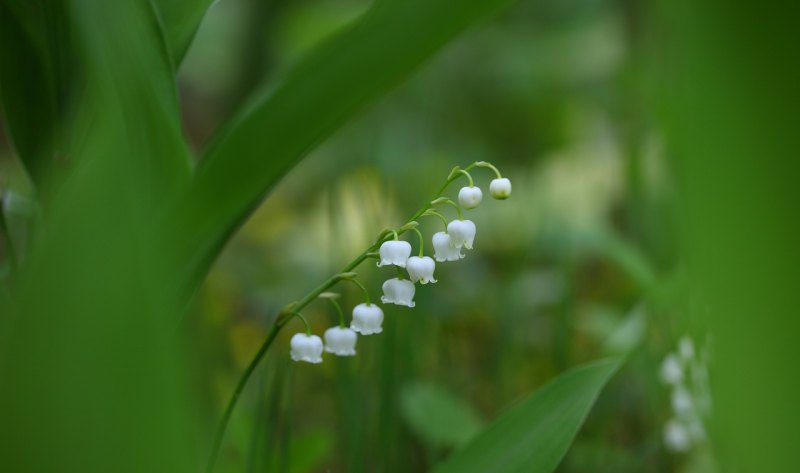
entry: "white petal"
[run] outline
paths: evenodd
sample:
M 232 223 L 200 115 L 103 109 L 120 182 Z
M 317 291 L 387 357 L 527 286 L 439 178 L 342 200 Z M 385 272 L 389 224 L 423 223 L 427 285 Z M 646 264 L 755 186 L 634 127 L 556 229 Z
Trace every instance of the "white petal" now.
M 405 267 L 411 252 L 411 246 L 407 241 L 391 240 L 383 243 L 379 250 L 380 261 L 377 264 L 377 266 L 395 265 L 401 267 Z
M 325 340 L 325 351 L 340 356 L 352 356 L 356 355 L 355 344 L 356 346 L 357 337 L 356 332 L 349 328 L 339 327 L 330 327 L 324 334 Z
M 291 358 L 295 361 L 303 361 L 311 363 L 318 363 L 322 362 L 321 355 L 323 351 L 323 344 L 321 338 L 315 335 L 308 335 L 304 333 L 297 333 L 292 338 L 290 343 L 291 347 Z
M 505 178 L 497 178 L 491 181 L 489 189 L 491 194 L 493 198 L 501 200 L 507 199 L 511 194 L 512 187 L 509 179 Z
M 435 251 L 434 256 L 435 260 L 439 262 L 452 261 L 457 261 L 465 257 L 460 248 L 456 248 L 452 245 L 450 235 L 444 232 L 438 232 L 433 235 L 432 239 L 432 243 Z
M 381 299 L 383 303 L 388 303 L 412 307 L 416 306 L 413 300 L 415 292 L 415 286 L 410 280 L 402 280 L 398 278 L 393 278 L 384 282 L 383 287 L 384 294 Z
M 384 316 L 383 312 L 378 305 L 362 303 L 356 306 L 353 310 L 353 318 L 351 324 L 351 329 L 364 335 L 377 334 L 382 332 L 381 326 Z
M 466 209 L 472 209 L 477 207 L 480 203 L 482 199 L 482 192 L 480 188 L 474 186 L 472 187 L 463 187 L 459 192 L 458 198 L 459 200 L 459 204 Z

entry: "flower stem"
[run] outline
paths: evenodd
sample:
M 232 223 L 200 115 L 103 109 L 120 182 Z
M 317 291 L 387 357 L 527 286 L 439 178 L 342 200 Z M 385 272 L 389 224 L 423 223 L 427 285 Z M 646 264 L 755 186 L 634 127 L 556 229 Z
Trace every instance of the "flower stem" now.
M 417 228 L 413 228 L 412 230 L 417 233 L 417 234 L 419 238 L 419 252 L 418 256 L 423 258 L 424 254 L 423 250 L 424 246 L 424 238 L 422 234 Z
M 233 412 L 235 406 L 243 390 L 254 370 L 266 353 L 279 332 L 288 319 L 284 317 L 282 322 L 279 316 L 261 347 L 240 378 L 228 403 L 218 426 L 212 446 L 211 454 L 206 467 L 206 473 L 211 473 L 219 451 L 226 426 Z
M 355 278 L 351 278 L 353 279 L 349 279 L 352 283 L 356 284 L 362 291 L 365 297 L 365 298 L 367 305 L 371 305 L 371 302 L 369 293 L 365 286 Z
M 448 204 L 454 207 L 457 213 L 459 220 L 463 220 L 463 215 L 460 206 L 448 198 L 443 197 L 439 197 L 431 202 L 432 205 L 443 204 Z
M 407 224 L 397 230 L 384 230 L 376 238 L 373 244 L 349 263 L 338 273 L 325 281 L 299 300 L 288 305 L 282 310 L 264 342 L 241 376 L 227 405 L 216 431 L 211 453 L 206 469 L 206 473 L 211 473 L 219 451 L 226 428 L 239 397 L 257 365 L 265 355 L 274 340 L 293 313 L 300 311 L 318 296 L 343 279 L 348 279 L 360 285 L 353 277 L 342 277 L 343 274 L 349 273 L 379 249 L 380 245 L 393 236 L 395 240 L 399 240 L 399 235 L 415 227 Z M 451 183 L 457 179 L 460 175 L 456 166 L 452 171 L 439 190 L 430 201 L 416 212 L 407 222 L 414 222 L 434 205 Z M 455 203 L 447 199 L 456 209 L 461 220 L 461 210 Z M 362 287 L 369 303 L 368 292 Z M 403 273 L 399 272 L 401 279 Z
M 448 223 L 447 219 L 441 213 L 434 209 L 430 209 L 424 213 L 423 216 L 435 216 L 439 218 L 443 223 L 445 228 L 445 233 L 447 233 L 447 229 Z
M 488 162 L 484 161 L 479 161 L 474 163 L 466 168 L 468 169 L 472 168 L 474 166 L 492 169 L 496 175 L 498 179 L 499 179 L 503 178 L 500 172 L 495 166 Z
M 300 319 L 303 323 L 306 331 L 306 335 L 310 337 L 312 334 L 310 326 L 305 318 L 298 312 L 292 312 L 291 315 Z
M 339 324 L 341 328 L 345 328 L 345 316 L 340 304 L 333 298 L 328 299 L 334 307 L 338 314 L 339 320 Z
M 474 187 L 474 183 L 471 175 L 467 171 L 463 169 L 459 169 L 458 172 L 461 174 L 465 175 L 467 178 L 469 183 L 469 187 Z

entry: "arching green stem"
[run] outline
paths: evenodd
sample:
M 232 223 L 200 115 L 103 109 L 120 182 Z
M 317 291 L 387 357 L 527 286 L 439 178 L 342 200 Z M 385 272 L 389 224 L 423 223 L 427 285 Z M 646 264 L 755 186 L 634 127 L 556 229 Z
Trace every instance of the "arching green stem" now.
M 422 215 L 425 216 L 435 216 L 439 218 L 443 223 L 445 228 L 445 233 L 447 233 L 447 229 L 448 223 L 447 219 L 441 213 L 434 209 L 429 209 Z
M 300 311 L 321 294 L 343 279 L 347 279 L 356 282 L 349 273 L 368 258 L 374 256 L 380 245 L 392 237 L 398 241 L 400 235 L 414 228 L 419 217 L 431 210 L 431 206 L 443 203 L 447 203 L 455 207 L 460 219 L 463 219 L 460 207 L 449 199 L 441 200 L 440 198 L 450 184 L 461 176 L 460 168 L 456 166 L 451 171 L 444 183 L 430 201 L 411 216 L 407 224 L 396 230 L 385 229 L 376 238 L 373 244 L 349 263 L 338 273 L 325 281 L 307 294 L 301 299 L 288 305 L 277 319 L 264 342 L 241 376 L 227 405 L 217 429 L 206 471 L 210 473 L 217 457 L 226 428 L 239 397 L 257 365 L 265 355 L 279 332 L 292 316 L 294 312 Z M 399 279 L 405 279 L 401 268 L 397 268 Z M 438 215 L 447 223 L 443 216 L 434 210 L 430 215 Z M 465 169 L 468 171 L 478 163 L 474 163 Z M 369 304 L 368 294 L 364 287 L 365 295 Z
M 310 326 L 305 318 L 298 312 L 292 312 L 291 315 L 300 319 L 303 323 L 305 327 L 306 333 L 306 335 L 311 336 L 312 334 L 310 327 Z
M 467 169 L 472 168 L 470 167 L 474 166 L 492 169 L 496 175 L 498 179 L 502 178 L 502 176 L 500 172 L 495 166 L 488 162 L 484 161 L 478 161 L 469 166 Z
M 338 315 L 339 319 L 339 323 L 340 327 L 345 328 L 346 324 L 345 323 L 345 316 L 340 304 L 337 302 L 335 298 L 327 298 L 334 307 Z
M 459 169 L 458 172 L 461 174 L 465 175 L 467 178 L 469 183 L 469 187 L 474 187 L 474 183 L 471 175 L 467 171 L 463 169 Z
M 354 279 L 349 279 L 349 280 L 360 288 L 364 294 L 367 305 L 371 305 L 371 302 L 369 293 L 365 286 L 359 281 L 357 279 L 353 278 Z
M 432 205 L 448 204 L 454 207 L 457 213 L 459 220 L 463 220 L 463 215 L 460 206 L 448 198 L 444 197 L 439 197 L 431 202 Z
M 419 252 L 418 256 L 423 258 L 424 254 L 424 250 L 423 252 L 424 246 L 424 238 L 422 234 L 417 228 L 413 228 L 412 230 L 418 235 L 419 239 Z

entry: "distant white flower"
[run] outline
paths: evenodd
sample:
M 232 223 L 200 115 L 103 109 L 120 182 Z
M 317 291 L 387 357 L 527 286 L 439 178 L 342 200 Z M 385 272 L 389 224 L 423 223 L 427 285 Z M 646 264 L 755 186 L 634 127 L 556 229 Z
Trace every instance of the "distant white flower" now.
M 472 249 L 473 244 L 476 232 L 476 226 L 471 220 L 452 220 L 447 227 L 447 232 L 450 236 L 451 240 L 451 245 L 455 248 L 465 247 L 468 249 Z
M 339 327 L 337 326 L 327 329 L 324 335 L 325 341 L 325 351 L 340 356 L 352 356 L 356 355 L 355 344 L 356 346 L 357 336 L 355 331 L 349 328 Z
M 313 335 L 308 335 L 304 333 L 297 333 L 292 338 L 290 343 L 291 347 L 291 357 L 293 361 L 303 361 L 311 363 L 318 363 L 322 362 L 321 355 L 323 351 L 323 343 L 319 336 Z
M 491 194 L 493 198 L 501 200 L 507 199 L 511 194 L 512 187 L 509 178 L 496 178 L 491 181 L 489 189 Z
M 480 188 L 476 186 L 468 186 L 460 189 L 458 196 L 459 204 L 466 209 L 472 209 L 477 207 L 481 203 L 482 199 L 482 192 Z
M 381 261 L 377 263 L 377 266 L 395 265 L 404 268 L 406 267 L 406 263 L 411 253 L 411 246 L 407 241 L 391 240 L 383 243 L 379 249 L 379 253 Z
M 461 248 L 455 248 L 451 243 L 451 239 L 448 233 L 442 232 L 436 232 L 432 238 L 432 242 L 434 249 L 434 257 L 437 262 L 453 261 L 457 261 L 460 259 L 464 258 L 464 254 L 462 253 Z
M 382 332 L 381 326 L 384 316 L 382 309 L 376 304 L 362 303 L 353 308 L 351 327 L 353 331 L 366 335 L 377 334 Z
M 698 443 L 706 440 L 706 433 L 703 424 L 700 419 L 696 417 L 691 417 L 685 427 L 693 441 Z
M 415 306 L 413 299 L 415 292 L 415 286 L 411 281 L 397 278 L 393 278 L 384 282 L 383 287 L 384 294 L 381 299 L 382 302 L 411 307 Z
M 407 266 L 407 270 L 412 283 L 420 282 L 420 284 L 435 283 L 438 281 L 434 278 L 435 263 L 432 258 L 425 256 L 421 257 L 413 256 L 408 259 Z
M 677 384 L 672 392 L 671 401 L 673 410 L 676 414 L 681 415 L 690 413 L 693 409 L 694 403 L 692 396 L 688 390 L 683 385 Z
M 663 431 L 665 445 L 671 450 L 678 452 L 685 452 L 690 448 L 692 443 L 690 434 L 688 430 L 681 422 L 676 419 L 671 419 L 666 424 Z
M 661 377 L 662 381 L 668 384 L 673 385 L 677 384 L 683 381 L 684 376 L 683 369 L 679 360 L 676 355 L 670 353 L 665 358 L 661 366 Z
M 683 336 L 679 341 L 678 346 L 678 353 L 683 362 L 685 363 L 695 358 L 695 349 L 693 341 L 687 336 Z

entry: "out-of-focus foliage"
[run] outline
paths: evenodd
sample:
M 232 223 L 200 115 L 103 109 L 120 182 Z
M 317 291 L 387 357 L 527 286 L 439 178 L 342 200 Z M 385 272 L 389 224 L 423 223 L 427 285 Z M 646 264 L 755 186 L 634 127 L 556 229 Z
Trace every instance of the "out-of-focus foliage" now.
M 437 284 L 418 287 L 416 309 L 387 308 L 383 334 L 360 338 L 355 359 L 327 357 L 319 367 L 288 362 L 289 336 L 303 328 L 293 321 L 279 337 L 234 412 L 215 471 L 349 471 L 410 472 L 479 462 L 469 444 L 510 429 L 481 430 L 516 401 L 556 379 L 531 399 L 540 399 L 564 382 L 557 374 L 608 354 L 625 355 L 625 365 L 602 393 L 557 471 L 561 472 L 634 472 L 793 471 L 797 429 L 797 290 L 796 165 L 779 158 L 797 154 L 798 62 L 792 37 L 796 16 L 758 4 L 587 0 L 523 0 L 502 11 L 505 1 L 359 0 L 90 1 L 0 0 L 0 96 L 4 121 L 0 157 L 0 468 L 4 471 L 198 471 L 230 391 L 279 311 L 364 249 L 381 229 L 401 223 L 440 183 L 452 166 L 483 159 L 496 163 L 515 186 L 511 199 L 500 204 L 488 198 L 467 216 L 479 225 L 475 247 L 462 262 L 437 265 Z M 713 403 L 707 440 L 687 452 L 666 449 L 662 431 L 672 412 L 670 394 L 658 377 L 660 363 L 681 333 L 710 342 Z M 596 384 L 576 411 L 553 408 L 549 441 L 559 444 L 558 454 L 531 459 L 556 465 L 574 431 L 557 421 L 572 413 L 572 428 L 581 422 Z M 317 334 L 336 323 L 328 306 L 315 302 L 304 312 Z M 387 272 L 364 263 L 358 275 L 376 296 Z M 358 290 L 342 287 L 346 310 L 362 301 Z M 435 219 L 420 226 L 427 237 L 442 227 Z M 432 57 L 467 26 L 478 26 Z M 485 189 L 491 176 L 476 172 L 476 183 Z
M 513 407 L 503 414 L 462 451 L 456 453 L 435 470 L 439 473 L 456 472 L 475 472 L 496 471 L 500 473 L 523 472 L 549 472 L 554 470 L 569 447 L 579 427 L 604 385 L 619 366 L 620 360 L 606 360 L 575 369 L 563 374 L 539 390 L 530 398 Z

